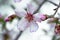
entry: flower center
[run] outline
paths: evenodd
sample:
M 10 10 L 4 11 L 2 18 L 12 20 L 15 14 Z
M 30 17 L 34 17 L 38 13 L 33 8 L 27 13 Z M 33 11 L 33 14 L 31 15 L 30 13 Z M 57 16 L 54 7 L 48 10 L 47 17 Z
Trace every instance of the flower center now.
M 33 19 L 33 14 L 27 13 L 26 17 L 25 17 L 30 23 Z

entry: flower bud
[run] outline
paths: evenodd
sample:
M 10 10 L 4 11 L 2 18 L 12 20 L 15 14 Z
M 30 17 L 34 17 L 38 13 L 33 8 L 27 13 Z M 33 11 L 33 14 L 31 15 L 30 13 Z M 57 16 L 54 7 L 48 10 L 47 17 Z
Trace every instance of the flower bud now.
M 16 16 L 17 15 L 12 15 L 7 18 L 5 18 L 5 22 L 7 22 L 13 20 Z
M 55 31 L 54 29 L 55 33 L 56 34 L 60 34 L 60 24 L 57 24 L 55 27 Z
M 50 18 L 50 20 L 48 20 L 48 23 L 56 23 L 58 20 L 58 18 Z
M 47 19 L 47 15 L 41 14 L 40 17 L 41 20 L 43 21 Z

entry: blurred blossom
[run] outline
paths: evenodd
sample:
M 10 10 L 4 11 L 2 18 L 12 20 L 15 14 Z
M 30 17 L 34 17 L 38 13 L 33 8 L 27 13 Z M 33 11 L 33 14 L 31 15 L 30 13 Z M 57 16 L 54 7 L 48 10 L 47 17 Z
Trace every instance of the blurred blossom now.
M 55 34 L 58 34 L 59 36 L 60 32 L 60 24 L 57 24 L 55 27 Z
M 30 32 L 34 32 L 39 28 L 37 23 L 36 22 L 36 21 L 41 22 L 42 20 L 41 21 L 42 18 L 45 19 L 45 16 L 40 14 L 41 13 L 32 14 L 34 13 L 34 9 L 36 9 L 32 6 L 34 5 L 28 4 L 27 11 L 27 12 L 23 9 L 24 10 L 19 9 L 15 9 L 16 15 L 20 17 L 22 17 L 22 19 L 18 22 L 17 26 L 18 24 L 17 28 L 18 26 L 18 29 L 23 31 L 30 26 Z M 41 16 L 42 16 L 42 17 L 41 18 Z
M 14 2 L 21 2 L 23 0 L 14 0 Z

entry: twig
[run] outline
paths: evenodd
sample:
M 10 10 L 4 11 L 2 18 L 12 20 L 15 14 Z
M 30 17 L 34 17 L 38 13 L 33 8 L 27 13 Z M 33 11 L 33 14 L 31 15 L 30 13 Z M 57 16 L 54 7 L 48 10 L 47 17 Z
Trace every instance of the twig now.
M 19 40 L 18 39 L 21 35 L 23 32 L 24 31 L 20 31 L 15 40 Z
M 59 5 L 53 2 L 48 0 L 47 2 L 48 2 L 56 6 L 60 6 Z
M 53 15 L 54 17 L 57 12 L 60 6 L 60 2 L 56 9 L 55 13 Z
M 37 13 L 41 7 L 47 0 L 44 0 L 39 6 L 35 12 L 33 14 Z

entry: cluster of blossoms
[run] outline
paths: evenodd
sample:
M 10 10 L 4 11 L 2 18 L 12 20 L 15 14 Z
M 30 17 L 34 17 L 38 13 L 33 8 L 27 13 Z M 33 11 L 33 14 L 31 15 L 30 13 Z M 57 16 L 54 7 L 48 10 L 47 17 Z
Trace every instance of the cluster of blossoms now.
M 17 14 L 13 15 L 12 15 L 5 19 L 6 22 L 12 19 L 16 16 L 21 17 L 21 19 L 18 23 L 17 26 L 19 30 L 23 31 L 27 28 L 30 27 L 30 31 L 33 32 L 34 32 L 39 28 L 37 23 L 35 22 L 40 22 L 45 20 L 46 18 L 47 20 L 47 16 L 43 14 L 38 13 L 34 14 L 32 13 L 34 13 L 34 9 L 33 5 L 29 4 L 28 3 L 27 10 L 26 12 L 23 8 L 23 10 L 17 9 L 15 9 L 15 13 Z
M 37 31 L 39 27 L 37 23 L 35 22 L 40 22 L 40 24 L 42 20 L 43 21 L 49 18 L 51 18 L 48 23 L 56 23 L 55 28 L 54 30 L 55 34 L 59 34 L 60 36 L 60 25 L 59 18 L 55 18 L 54 16 L 49 16 L 44 14 L 38 13 L 34 13 L 35 11 L 35 9 L 33 5 L 32 4 L 28 4 L 27 6 L 27 10 L 23 9 L 22 10 L 19 8 L 14 9 L 15 14 L 12 15 L 6 18 L 2 18 L 4 17 L 0 14 L 0 21 L 3 20 L 3 22 L 7 22 L 11 21 L 15 18 L 21 18 L 17 24 L 17 28 L 21 31 L 23 31 L 27 29 L 28 27 L 31 33 L 32 32 L 36 32 Z M 23 0 L 14 0 L 14 2 L 21 2 Z M 57 10 L 59 8 L 58 6 Z M 58 11 L 54 12 L 56 13 Z M 53 9 L 55 10 L 57 9 Z M 6 35 L 5 36 L 6 38 Z
M 29 27 L 30 27 L 30 32 L 34 32 L 39 28 L 37 23 L 35 22 L 40 22 L 45 20 L 49 18 L 50 18 L 49 16 L 39 13 L 33 14 L 34 13 L 34 9 L 33 5 L 29 4 L 27 6 L 27 11 L 23 9 L 24 10 L 16 9 L 15 8 L 15 13 L 17 14 L 12 15 L 7 18 L 5 18 L 6 23 L 7 22 L 15 18 L 16 17 L 20 17 L 22 19 L 18 22 L 17 27 L 18 29 L 22 31 L 23 31 Z M 55 30 L 54 30 L 56 34 L 60 34 L 60 27 L 58 23 L 57 25 L 55 26 Z M 58 18 L 51 17 L 51 18 L 51 20 L 49 20 L 49 24 L 51 22 L 53 22 L 57 23 L 58 22 Z
M 59 18 L 51 18 L 49 21 L 49 23 L 56 23 L 54 31 L 56 35 L 59 35 L 60 33 L 60 25 Z
M 18 25 L 18 29 L 22 30 L 22 31 L 29 27 L 30 27 L 30 31 L 33 32 L 34 32 L 39 28 L 37 23 L 35 22 L 40 22 L 46 19 L 48 17 L 46 15 L 38 13 L 34 14 L 32 13 L 34 13 L 34 9 L 33 5 L 29 4 L 27 6 L 27 11 L 23 10 L 25 11 L 21 11 L 17 9 L 15 9 L 15 12 L 17 16 L 21 17 L 23 18 L 19 21 Z M 18 11 L 17 12 L 17 10 L 18 10 Z
M 44 14 L 39 13 L 35 13 L 34 15 L 34 6 L 30 4 L 28 4 L 27 7 L 27 11 L 23 9 L 24 10 L 20 10 L 20 7 L 19 9 L 15 9 L 15 13 L 17 13 L 10 16 L 9 17 L 4 19 L 5 22 L 11 21 L 13 19 L 17 17 L 20 17 L 22 19 L 18 22 L 17 27 L 18 29 L 22 31 L 23 31 L 29 27 L 30 27 L 30 32 L 34 32 L 39 28 L 37 23 L 35 22 L 40 22 L 45 20 L 49 18 L 50 18 L 50 17 Z M 57 23 L 55 27 L 55 30 L 54 30 L 56 34 L 60 34 L 60 24 L 58 24 L 58 18 L 51 17 L 51 20 L 49 20 L 49 24 L 50 22 L 54 22 Z M 1 14 L 0 17 L 1 19 Z

